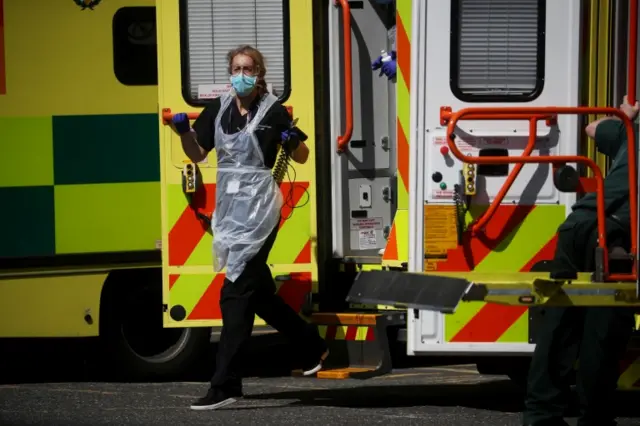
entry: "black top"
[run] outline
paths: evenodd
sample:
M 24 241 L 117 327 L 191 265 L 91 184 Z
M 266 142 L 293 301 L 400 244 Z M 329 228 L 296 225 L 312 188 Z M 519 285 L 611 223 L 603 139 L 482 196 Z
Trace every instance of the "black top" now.
M 629 214 L 629 195 L 628 156 L 626 128 L 621 120 L 609 119 L 598 124 L 595 131 L 595 141 L 598 151 L 612 159 L 612 164 L 604 180 L 604 193 L 606 214 L 617 214 L 622 219 L 627 219 Z M 582 208 L 597 209 L 596 193 L 588 193 L 574 205 L 574 209 Z M 634 124 L 635 136 L 635 142 L 638 143 L 638 134 L 637 125 Z
M 278 148 L 282 141 L 281 133 L 290 128 L 291 118 L 286 108 L 277 101 L 266 113 L 260 123 L 256 128 L 255 133 L 262 151 L 266 167 L 273 168 L 277 158 Z M 215 121 L 221 107 L 221 98 L 216 98 L 206 105 L 204 109 L 194 123 L 193 128 L 197 135 L 198 144 L 208 152 L 215 148 Z M 244 128 L 247 123 L 247 115 L 250 119 L 256 114 L 259 103 L 258 97 L 251 106 L 248 114 L 243 116 L 240 112 L 236 102 L 232 101 L 221 117 L 221 126 L 225 133 L 233 134 Z

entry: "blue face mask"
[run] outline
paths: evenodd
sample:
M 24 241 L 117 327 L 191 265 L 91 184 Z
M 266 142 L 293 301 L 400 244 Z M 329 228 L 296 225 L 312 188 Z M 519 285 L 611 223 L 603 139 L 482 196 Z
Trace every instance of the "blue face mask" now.
M 239 73 L 239 74 L 231 76 L 230 80 L 232 86 L 234 90 L 238 96 L 243 97 L 248 95 L 252 92 L 256 85 L 257 77 L 255 76 L 248 76 L 243 73 Z

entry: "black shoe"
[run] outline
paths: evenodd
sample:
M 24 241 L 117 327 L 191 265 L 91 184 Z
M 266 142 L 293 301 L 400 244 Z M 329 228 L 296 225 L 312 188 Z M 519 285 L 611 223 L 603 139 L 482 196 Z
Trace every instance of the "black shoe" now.
M 199 399 L 192 404 L 190 408 L 193 410 L 216 410 L 235 403 L 237 399 L 242 397 L 242 392 L 224 392 L 220 390 L 210 388 L 205 396 Z
M 302 372 L 303 376 L 309 376 L 315 374 L 323 368 L 323 364 L 329 355 L 329 350 L 325 348 L 319 356 L 311 357 L 305 365 L 303 365 Z

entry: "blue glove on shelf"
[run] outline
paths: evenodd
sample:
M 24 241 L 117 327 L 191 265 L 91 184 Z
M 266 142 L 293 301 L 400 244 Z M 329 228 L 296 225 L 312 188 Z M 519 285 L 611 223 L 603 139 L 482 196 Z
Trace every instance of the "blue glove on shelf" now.
M 372 70 L 376 70 L 380 69 L 383 65 L 382 58 L 383 60 L 382 56 L 379 56 L 372 64 Z M 392 60 L 388 62 L 395 62 L 396 60 L 396 51 L 392 51 L 390 54 Z
M 396 76 L 397 68 L 397 63 L 395 60 L 391 60 L 383 63 L 381 69 L 382 73 L 384 74 L 390 79 L 394 78 Z
M 182 135 L 188 133 L 191 129 L 191 128 L 188 116 L 186 113 L 178 113 L 173 116 L 172 122 L 178 134 Z

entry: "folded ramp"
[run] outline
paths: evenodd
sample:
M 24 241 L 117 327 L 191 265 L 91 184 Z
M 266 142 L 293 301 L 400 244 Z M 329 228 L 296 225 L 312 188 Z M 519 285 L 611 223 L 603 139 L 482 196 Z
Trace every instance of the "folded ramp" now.
M 372 271 L 359 273 L 347 297 L 347 302 L 369 304 L 378 304 L 448 313 L 453 313 L 460 302 L 479 301 L 509 305 L 532 306 L 599 306 L 640 307 L 640 301 L 636 296 L 636 282 L 593 282 L 591 273 L 579 273 L 577 279 L 569 281 L 550 280 L 548 272 L 502 272 L 498 273 L 472 272 L 425 274 L 394 271 Z
M 358 273 L 347 297 L 347 301 L 353 303 L 388 305 L 413 309 L 429 310 L 445 313 L 453 313 L 460 302 L 470 290 L 471 284 L 466 278 L 434 276 L 396 271 L 368 271 Z

